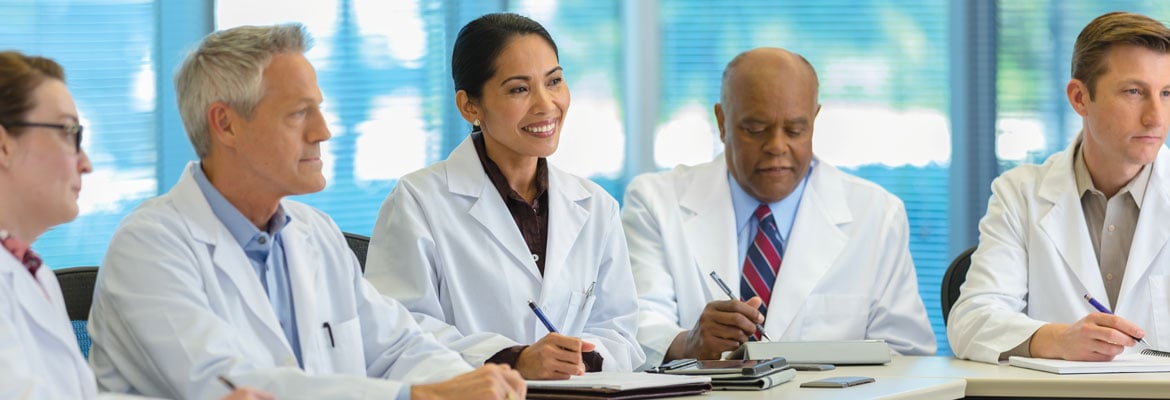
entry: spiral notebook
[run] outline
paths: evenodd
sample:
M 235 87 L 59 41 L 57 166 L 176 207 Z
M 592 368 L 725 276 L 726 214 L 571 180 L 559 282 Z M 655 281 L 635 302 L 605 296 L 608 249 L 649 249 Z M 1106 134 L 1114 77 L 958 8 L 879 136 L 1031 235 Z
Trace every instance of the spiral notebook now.
M 1095 362 L 1091 361 L 1076 361 L 1034 358 L 1014 356 L 1009 358 L 1009 364 L 1013 366 L 1060 374 L 1128 373 L 1151 372 L 1170 372 L 1170 358 L 1143 351 L 1142 353 L 1121 355 L 1110 361 Z

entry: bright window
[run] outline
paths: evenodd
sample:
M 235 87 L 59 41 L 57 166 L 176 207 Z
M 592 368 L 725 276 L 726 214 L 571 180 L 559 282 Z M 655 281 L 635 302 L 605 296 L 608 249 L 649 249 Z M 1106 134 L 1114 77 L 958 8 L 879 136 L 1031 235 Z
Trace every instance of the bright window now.
M 156 194 L 155 168 L 157 159 L 155 128 L 156 111 L 155 106 L 154 1 L 126 1 L 4 0 L 0 7 L 4 22 L 0 24 L 0 49 L 13 49 L 29 54 L 51 57 L 65 67 L 67 83 L 74 97 L 85 131 L 83 146 L 91 161 L 94 172 L 83 177 L 83 187 L 79 200 L 80 215 L 74 222 L 52 228 L 38 240 L 35 247 L 47 264 L 56 268 L 98 264 L 117 225 L 139 202 Z
M 361 233 L 371 232 L 379 208 L 399 177 L 442 160 L 467 136 L 471 126 L 460 117 L 455 107 L 450 70 L 450 49 L 459 29 L 468 21 L 494 9 L 468 15 L 460 14 L 462 2 L 435 2 L 362 0 L 344 1 L 302 1 L 267 0 L 243 2 L 218 2 L 215 15 L 217 28 L 296 21 L 304 24 L 316 40 L 308 56 L 317 70 L 333 135 L 326 147 L 326 190 L 300 198 L 330 214 L 343 230 Z M 625 185 L 617 185 L 624 155 L 624 132 L 619 98 L 620 38 L 617 1 L 596 1 L 567 4 L 539 1 L 516 2 L 508 11 L 522 13 L 544 24 L 558 44 L 562 65 L 573 96 L 558 152 L 551 157 L 552 164 L 581 176 L 594 177 L 618 196 Z

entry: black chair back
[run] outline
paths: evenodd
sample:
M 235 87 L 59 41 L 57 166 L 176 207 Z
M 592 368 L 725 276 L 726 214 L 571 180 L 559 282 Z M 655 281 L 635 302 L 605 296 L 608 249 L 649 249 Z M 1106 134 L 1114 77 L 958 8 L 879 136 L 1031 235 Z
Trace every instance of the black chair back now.
M 363 274 L 365 267 L 370 237 L 354 233 L 344 232 L 345 239 L 358 260 Z
M 60 286 L 68 314 L 73 326 L 75 335 L 83 356 L 87 358 L 91 342 L 87 329 L 87 322 L 93 298 L 94 287 L 98 271 L 98 267 L 74 267 L 54 271 Z
M 971 261 L 971 256 L 977 247 L 971 247 L 958 255 L 953 261 L 947 269 L 942 281 L 940 298 L 942 311 L 944 320 L 944 326 L 948 324 L 949 314 L 951 309 L 959 298 L 961 285 L 965 282 L 967 273 L 969 269 Z

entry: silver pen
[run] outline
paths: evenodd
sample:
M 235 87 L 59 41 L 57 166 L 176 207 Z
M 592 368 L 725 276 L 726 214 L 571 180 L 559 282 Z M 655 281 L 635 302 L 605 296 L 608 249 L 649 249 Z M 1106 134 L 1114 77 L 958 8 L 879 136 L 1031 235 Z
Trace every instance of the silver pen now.
M 732 293 L 730 289 L 723 281 L 716 272 L 712 271 L 709 275 L 715 282 L 731 300 L 738 300 Z M 766 333 L 763 327 L 760 323 L 756 323 L 755 325 L 762 338 L 763 338 L 770 342 L 771 340 Z

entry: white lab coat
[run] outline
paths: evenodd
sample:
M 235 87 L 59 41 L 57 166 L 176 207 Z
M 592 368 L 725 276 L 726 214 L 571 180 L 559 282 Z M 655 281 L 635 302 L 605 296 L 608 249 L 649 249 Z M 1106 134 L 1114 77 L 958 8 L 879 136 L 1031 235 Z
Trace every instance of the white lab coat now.
M 360 274 L 359 266 L 338 228 L 326 214 L 298 202 L 283 199 L 282 204 L 291 221 L 282 232 L 304 366 L 301 371 L 261 284 L 243 250 L 212 211 L 190 172 L 199 166 L 191 163 L 177 185 L 167 194 L 147 201 L 125 218 L 115 234 L 99 273 L 89 326 L 93 342 L 90 361 L 102 389 L 188 399 L 221 397 L 228 392 L 215 378 L 224 374 L 236 383 L 265 390 L 280 398 L 358 399 L 395 397 L 403 382 L 418 383 L 440 381 L 471 369 L 457 354 L 446 349 L 420 330 L 403 307 L 380 295 Z
M 472 141 L 469 137 L 443 162 L 403 177 L 384 203 L 375 226 L 368 254 L 366 276 L 382 293 L 396 298 L 414 313 L 420 324 L 473 365 L 479 365 L 502 349 L 519 344 L 530 344 L 549 333 L 526 304 L 533 299 L 562 334 L 579 337 L 593 344 L 604 359 L 603 370 L 628 372 L 643 362 L 644 356 L 636 340 L 637 302 L 616 201 L 596 184 L 549 166 L 548 208 L 549 219 L 545 269 L 543 278 L 503 200 L 483 169 Z
M 93 377 L 78 346 L 67 315 L 60 288 L 52 270 L 45 266 L 39 269 L 35 279 L 13 255 L 0 247 L 0 341 L 0 399 L 90 399 L 96 397 L 96 388 Z
M 119 399 L 132 397 L 112 393 L 98 394 L 92 372 L 83 357 L 70 324 L 61 290 L 54 272 L 46 265 L 38 269 L 35 280 L 21 263 L 8 252 L 0 248 L 0 399 Z
M 1170 252 L 1167 247 L 1170 236 L 1170 193 L 1166 184 L 1170 179 L 1170 157 L 1165 148 L 1159 150 L 1142 204 L 1117 303 L 1110 305 L 1093 248 L 1076 188 L 1073 166 L 1073 153 L 1077 139 L 1069 148 L 1050 157 L 1041 165 L 1022 165 L 1005 173 L 994 181 L 986 215 L 980 222 L 980 242 L 958 300 L 950 313 L 948 337 L 957 357 L 996 363 L 1000 354 L 1020 344 L 1046 323 L 1072 323 L 1095 311 L 1082 297 L 1087 293 L 1146 331 L 1145 340 L 1153 347 L 1164 350 L 1170 348 Z
M 916 274 L 908 248 L 908 221 L 901 201 L 873 183 L 846 174 L 819 160 L 807 183 L 774 287 L 764 327 L 773 340 L 819 340 L 884 339 L 900 354 L 934 354 L 936 343 L 918 289 Z M 728 284 L 738 299 L 741 270 L 738 259 L 736 225 L 725 160 L 721 153 L 714 161 L 696 166 L 679 166 L 670 171 L 641 175 L 628 185 L 622 214 L 640 301 L 639 338 L 647 355 L 646 367 L 659 364 L 677 334 L 694 326 L 708 301 L 728 299 L 708 275 L 715 270 Z

